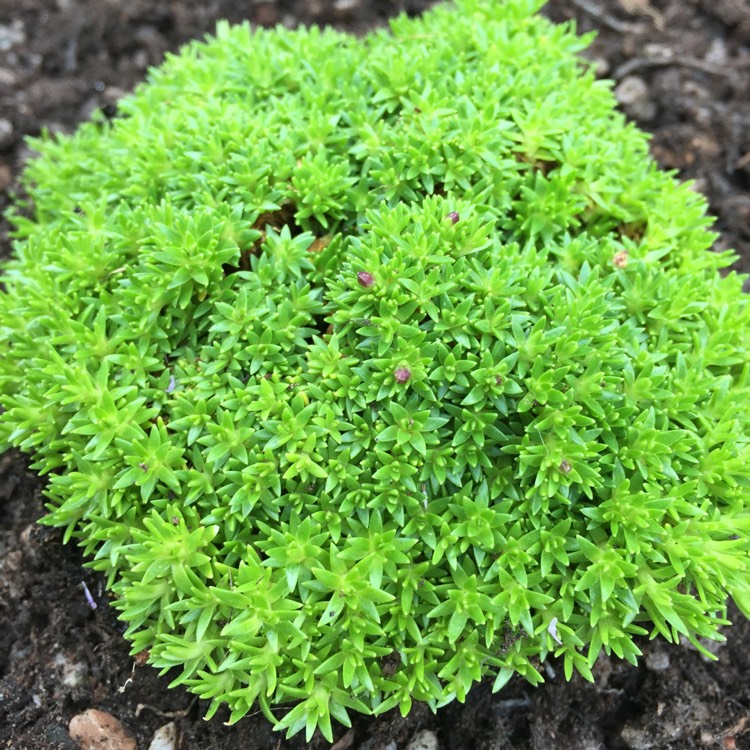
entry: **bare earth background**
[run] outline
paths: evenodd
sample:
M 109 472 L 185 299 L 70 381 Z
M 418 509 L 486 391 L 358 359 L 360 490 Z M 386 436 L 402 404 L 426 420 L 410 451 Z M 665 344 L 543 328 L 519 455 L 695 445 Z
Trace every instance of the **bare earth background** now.
M 102 709 L 121 721 L 142 750 L 148 749 L 157 728 L 174 721 L 178 750 L 280 750 L 306 747 L 300 736 L 288 742 L 271 732 L 263 716 L 252 716 L 229 728 L 218 718 L 202 722 L 205 706 L 180 689 L 166 690 L 169 680 L 148 667 L 134 665 L 98 576 L 83 568 L 77 549 L 61 545 L 60 533 L 33 524 L 42 513 L 41 482 L 28 472 L 22 456 L 0 455 L 0 748 L 19 750 L 74 750 L 80 746 L 68 736 L 69 719 L 90 707 Z M 596 683 L 565 682 L 553 661 L 546 685 L 534 690 L 518 679 L 494 697 L 486 684 L 475 687 L 465 705 L 453 704 L 435 715 L 418 706 L 409 717 L 356 718 L 352 731 L 338 727 L 335 750 L 414 750 L 438 747 L 442 750 L 547 750 L 750 749 L 750 624 L 732 611 L 736 624 L 726 630 L 727 642 L 716 648 L 719 662 L 709 662 L 688 647 L 643 641 L 644 658 L 637 668 L 604 657 L 595 668 Z M 589 52 L 601 74 L 614 79 L 623 111 L 653 134 L 652 153 L 664 167 L 677 170 L 708 195 L 720 235 L 717 248 L 734 247 L 741 257 L 738 268 L 750 271 L 750 0 L 551 0 L 544 12 L 556 21 L 576 19 L 579 30 L 599 33 Z M 118 98 L 144 77 L 147 67 L 159 63 L 165 51 L 213 30 L 216 18 L 247 19 L 259 25 L 319 23 L 362 33 L 401 11 L 416 15 L 433 3 L 425 0 L 0 0 L 0 211 L 7 205 L 22 164 L 29 152 L 22 139 L 45 128 L 67 133 L 99 107 L 114 114 Z M 9 253 L 6 225 L 0 224 L 0 256 Z M 81 584 L 85 581 L 99 607 L 90 609 Z M 324 748 L 329 744 L 317 735 L 309 747 Z M 124 750 L 111 742 L 100 750 Z

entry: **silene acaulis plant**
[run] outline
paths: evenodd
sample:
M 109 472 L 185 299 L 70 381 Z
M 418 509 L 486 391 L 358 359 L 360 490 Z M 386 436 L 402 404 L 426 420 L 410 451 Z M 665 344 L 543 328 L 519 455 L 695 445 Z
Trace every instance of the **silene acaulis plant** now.
M 116 119 L 87 122 L 72 136 L 40 137 L 23 179 L 29 198 L 14 209 L 14 257 L 4 264 L 0 304 L 0 446 L 28 452 L 47 481 L 48 524 L 63 528 L 105 578 L 133 649 L 205 701 L 209 717 L 226 704 L 232 723 L 258 707 L 278 729 L 332 737 L 332 723 L 424 702 L 436 710 L 487 677 L 498 691 L 516 673 L 537 684 L 546 659 L 589 679 L 602 651 L 635 663 L 643 636 L 689 643 L 710 657 L 707 640 L 721 640 L 730 598 L 749 615 L 750 311 L 730 252 L 714 252 L 704 199 L 649 160 L 646 137 L 616 112 L 610 86 L 577 56 L 588 40 L 537 15 L 539 0 L 458 0 L 359 39 L 321 29 L 260 31 L 221 23 L 213 38 L 187 46 L 120 102 Z

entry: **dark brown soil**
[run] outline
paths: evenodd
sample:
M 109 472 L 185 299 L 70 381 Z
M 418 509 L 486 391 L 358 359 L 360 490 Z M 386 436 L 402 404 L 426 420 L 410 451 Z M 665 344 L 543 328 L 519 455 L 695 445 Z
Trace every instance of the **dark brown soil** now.
M 147 749 L 156 728 L 172 720 L 178 725 L 180 750 L 280 749 L 306 747 L 301 737 L 287 743 L 271 732 L 263 716 L 252 716 L 229 728 L 220 718 L 202 722 L 203 705 L 181 689 L 167 690 L 168 681 L 149 667 L 136 667 L 107 600 L 100 577 L 85 569 L 76 548 L 62 546 L 60 534 L 34 524 L 43 511 L 40 481 L 26 470 L 26 460 L 13 453 L 0 456 L 0 748 L 19 750 L 76 750 L 66 728 L 72 716 L 94 706 L 115 715 L 134 735 L 141 750 Z M 689 647 L 643 642 L 644 657 L 639 668 L 604 659 L 597 666 L 594 686 L 579 679 L 566 683 L 553 662 L 546 685 L 535 689 L 515 680 L 496 696 L 484 685 L 475 688 L 465 705 L 451 705 L 434 715 L 419 707 L 407 718 L 356 719 L 353 730 L 338 729 L 338 749 L 394 750 L 407 747 L 421 729 L 434 731 L 442 750 L 487 749 L 624 750 L 716 748 L 735 750 L 750 747 L 750 624 L 734 612 L 735 625 L 726 631 L 727 643 L 717 649 L 718 662 L 709 662 Z M 717 247 L 734 247 L 741 256 L 738 267 L 750 271 L 750 0 L 551 0 L 545 12 L 555 20 L 577 19 L 580 31 L 597 30 L 599 34 L 589 53 L 602 73 L 617 80 L 617 94 L 626 112 L 653 135 L 652 152 L 662 165 L 694 180 L 708 196 L 721 234 Z M 399 11 L 420 12 L 432 3 L 428 0 L 181 0 L 0 0 L 0 209 L 6 206 L 27 150 L 22 139 L 44 127 L 67 133 L 100 106 L 113 112 L 117 98 L 144 77 L 147 66 L 159 63 L 165 51 L 213 29 L 216 18 L 247 19 L 260 24 L 328 23 L 360 33 Z M 99 606 L 93 611 L 85 599 L 84 582 Z M 0 228 L 0 255 L 8 252 L 7 234 Z M 310 747 L 328 747 L 317 735 Z

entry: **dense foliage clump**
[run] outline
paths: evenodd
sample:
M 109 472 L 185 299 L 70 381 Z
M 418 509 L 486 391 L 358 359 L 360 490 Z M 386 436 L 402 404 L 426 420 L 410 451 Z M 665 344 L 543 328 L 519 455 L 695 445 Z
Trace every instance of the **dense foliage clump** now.
M 16 214 L 17 238 L 0 297 L 0 442 L 30 452 L 49 479 L 49 524 L 63 526 L 107 576 L 133 647 L 210 703 L 209 715 L 226 702 L 235 721 L 257 704 L 280 729 L 331 732 L 330 717 L 348 723 L 347 709 L 378 713 L 424 700 L 434 708 L 465 695 L 475 681 L 492 674 L 498 689 L 516 672 L 537 683 L 539 663 L 552 654 L 588 678 L 601 649 L 633 661 L 639 653 L 634 637 L 660 634 L 669 640 L 719 638 L 729 594 L 749 612 L 750 312 L 737 275 L 718 275 L 732 255 L 711 252 L 703 199 L 649 161 L 645 137 L 614 111 L 610 89 L 574 56 L 586 42 L 532 14 L 538 0 L 464 1 L 359 40 L 320 30 L 259 32 L 220 25 L 215 39 L 186 47 L 121 104 L 117 121 L 87 123 L 72 137 L 42 139 L 26 172 L 30 211 Z

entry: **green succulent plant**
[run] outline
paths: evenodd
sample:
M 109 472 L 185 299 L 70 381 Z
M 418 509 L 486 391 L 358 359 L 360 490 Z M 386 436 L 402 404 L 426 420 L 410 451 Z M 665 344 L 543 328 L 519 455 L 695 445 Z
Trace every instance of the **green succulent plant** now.
M 5 264 L 0 307 L 0 443 L 34 454 L 36 470 L 48 476 L 49 525 L 61 526 L 106 577 L 133 648 L 209 703 L 208 716 L 227 703 L 235 722 L 257 704 L 277 728 L 332 736 L 331 718 L 347 725 L 349 710 L 375 714 L 423 700 L 433 708 L 464 697 L 475 682 L 490 674 L 499 690 L 515 672 L 537 684 L 540 663 L 551 656 L 588 678 L 601 650 L 635 662 L 639 635 L 688 640 L 707 654 L 702 639 L 721 639 L 729 595 L 749 613 L 750 311 L 737 274 L 720 274 L 733 255 L 713 251 L 704 199 L 649 160 L 646 137 L 615 111 L 610 87 L 576 56 L 588 41 L 535 15 L 539 0 L 460 1 L 360 39 L 318 29 L 259 31 L 220 24 L 214 39 L 188 46 L 121 102 L 116 120 L 85 123 L 73 137 L 43 137 L 24 175 L 30 205 L 15 212 L 15 257 Z

